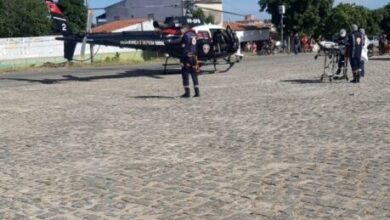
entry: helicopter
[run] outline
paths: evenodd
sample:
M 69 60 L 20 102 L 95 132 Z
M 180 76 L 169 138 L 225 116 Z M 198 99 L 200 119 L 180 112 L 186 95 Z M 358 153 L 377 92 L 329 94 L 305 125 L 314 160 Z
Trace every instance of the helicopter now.
M 166 72 L 169 58 L 175 58 L 179 59 L 182 55 L 183 48 L 181 43 L 183 34 L 182 27 L 188 27 L 197 34 L 197 42 L 199 66 L 213 65 L 214 69 L 213 73 L 217 71 L 217 64 L 228 64 L 226 71 L 233 67 L 237 60 L 232 60 L 233 55 L 236 54 L 239 48 L 239 40 L 236 34 L 229 26 L 226 28 L 216 25 L 206 24 L 199 18 L 190 15 L 179 17 L 167 17 L 163 24 L 156 21 L 152 22 L 155 30 L 151 31 L 127 31 L 119 33 L 84 33 L 74 34 L 69 26 L 65 17 L 53 0 L 45 0 L 51 18 L 54 22 L 57 30 L 62 33 L 62 37 L 57 37 L 56 40 L 64 41 L 64 58 L 71 62 L 73 59 L 77 43 L 81 43 L 84 39 L 88 44 L 95 45 L 111 46 L 123 48 L 129 48 L 159 52 L 164 53 L 166 57 L 164 72 Z

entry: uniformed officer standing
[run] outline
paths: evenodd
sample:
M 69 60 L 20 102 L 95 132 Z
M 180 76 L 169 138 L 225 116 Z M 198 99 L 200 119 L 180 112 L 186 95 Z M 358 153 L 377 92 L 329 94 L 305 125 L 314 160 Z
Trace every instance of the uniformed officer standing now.
M 344 79 L 345 75 L 343 74 L 345 73 L 341 74 L 345 67 L 345 57 L 347 41 L 347 34 L 345 29 L 341 29 L 340 32 L 338 40 L 337 38 L 337 43 L 339 47 L 339 53 L 338 68 L 336 73 L 334 77 L 334 79 Z
M 347 45 L 348 49 L 348 53 L 353 74 L 353 79 L 350 83 L 358 83 L 360 82 L 361 72 L 361 59 L 363 47 L 364 45 L 363 36 L 358 30 L 358 26 L 354 24 L 352 26 L 352 32 L 348 38 L 348 42 Z
M 181 58 L 182 68 L 182 73 L 183 85 L 185 92 L 182 96 L 184 98 L 190 98 L 190 87 L 189 76 L 191 75 L 192 80 L 194 85 L 195 97 L 199 97 L 200 95 L 198 76 L 197 47 L 197 40 L 195 31 L 189 30 L 189 25 L 183 26 L 184 35 L 182 39 L 182 43 L 183 53 Z

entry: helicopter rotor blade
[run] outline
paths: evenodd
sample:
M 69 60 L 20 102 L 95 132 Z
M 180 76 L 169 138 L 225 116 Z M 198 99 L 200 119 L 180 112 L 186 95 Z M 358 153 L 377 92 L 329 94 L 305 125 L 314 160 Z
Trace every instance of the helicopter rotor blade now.
M 218 12 L 225 13 L 223 14 L 228 14 L 238 16 L 245 17 L 246 15 L 241 14 L 233 12 L 221 10 L 211 8 L 205 7 L 195 6 L 203 10 Z
M 177 8 L 180 6 L 177 4 L 172 4 L 170 5 L 150 5 L 142 6 L 142 8 Z

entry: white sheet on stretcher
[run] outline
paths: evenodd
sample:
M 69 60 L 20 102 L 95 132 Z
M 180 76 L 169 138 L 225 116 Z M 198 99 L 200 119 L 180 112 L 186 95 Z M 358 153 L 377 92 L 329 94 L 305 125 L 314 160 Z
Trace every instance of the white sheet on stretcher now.
M 334 48 L 338 48 L 337 44 L 335 42 L 327 41 L 322 41 L 318 43 L 325 48 L 329 49 Z M 320 49 L 319 45 L 315 44 L 313 48 L 313 52 L 318 52 Z

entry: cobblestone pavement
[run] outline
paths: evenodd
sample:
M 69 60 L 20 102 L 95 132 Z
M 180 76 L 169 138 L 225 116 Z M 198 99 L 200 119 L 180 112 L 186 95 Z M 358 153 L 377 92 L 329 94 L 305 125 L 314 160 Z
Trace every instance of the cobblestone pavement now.
M 183 100 L 176 97 L 182 93 L 180 78 L 177 74 L 159 75 L 155 66 L 145 71 L 122 68 L 109 68 L 60 70 L 56 73 L 9 74 L 0 76 L 0 194 L 0 219 L 237 219 L 390 219 L 390 60 L 371 61 L 367 65 L 367 77 L 358 85 L 342 82 L 318 83 L 323 61 L 313 61 L 313 55 L 287 56 L 249 58 L 227 73 L 200 76 L 202 97 L 198 99 Z

